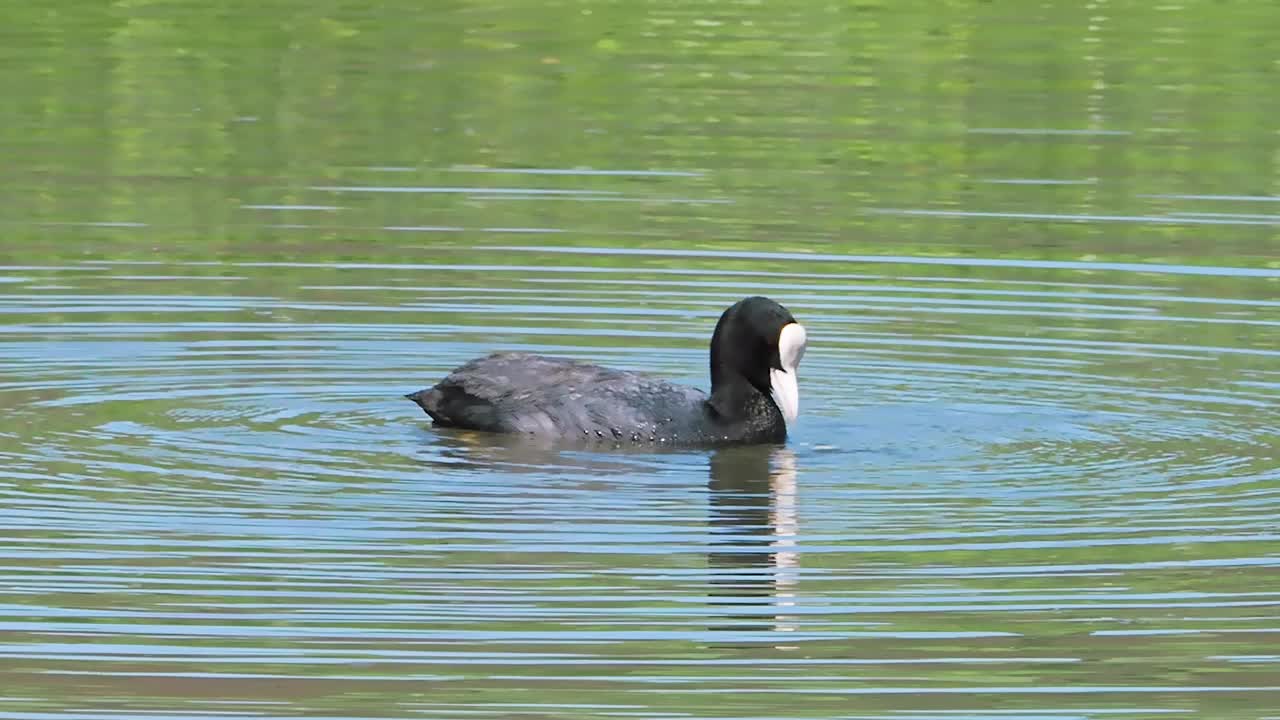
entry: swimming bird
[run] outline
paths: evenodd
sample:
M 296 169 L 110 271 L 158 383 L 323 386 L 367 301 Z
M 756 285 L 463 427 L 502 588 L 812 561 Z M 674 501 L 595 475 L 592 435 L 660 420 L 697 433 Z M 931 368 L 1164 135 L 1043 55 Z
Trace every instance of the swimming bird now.
M 711 394 L 644 373 L 617 370 L 575 360 L 516 352 L 499 352 L 465 363 L 434 386 L 406 395 L 426 412 L 437 426 L 526 435 L 543 440 L 603 442 L 619 445 L 656 445 L 679 446 L 777 443 L 786 441 L 787 425 L 796 419 L 800 407 L 796 372 L 807 345 L 807 333 L 786 308 L 769 298 L 757 296 L 743 299 L 723 311 L 710 342 Z

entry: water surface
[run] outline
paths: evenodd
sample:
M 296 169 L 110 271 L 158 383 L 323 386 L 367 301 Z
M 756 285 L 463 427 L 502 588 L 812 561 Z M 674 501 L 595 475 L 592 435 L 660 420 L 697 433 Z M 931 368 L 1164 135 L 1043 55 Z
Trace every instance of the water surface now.
M 158 5 L 16 10 L 4 74 L 20 91 L 0 114 L 0 374 L 0 718 L 414 717 L 659 718 L 1275 718 L 1280 702 L 1280 456 L 1280 278 L 1274 125 L 1274 40 L 1264 30 L 1271 10 L 1197 2 L 1141 9 L 1051 4 L 1032 10 L 976 3 L 835 6 L 689 3 L 321 7 L 285 2 L 230 14 Z M 799 422 L 786 446 L 659 452 L 531 448 L 475 433 L 435 430 L 403 396 L 490 349 L 534 350 L 649 371 L 705 388 L 708 338 L 721 310 L 748 293 L 777 297 L 809 328 Z

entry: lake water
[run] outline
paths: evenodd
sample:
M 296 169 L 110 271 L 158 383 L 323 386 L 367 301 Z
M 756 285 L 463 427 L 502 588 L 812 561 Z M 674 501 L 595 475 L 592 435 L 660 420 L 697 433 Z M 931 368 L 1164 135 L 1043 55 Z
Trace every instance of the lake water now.
M 208 5 L 117 3 L 94 8 L 62 0 L 7 9 L 0 136 L 0 718 L 765 718 L 934 719 L 1280 718 L 1280 158 L 1277 10 L 1261 3 L 862 3 L 563 2 Z M 643 370 L 706 387 L 707 342 L 719 312 L 750 293 L 780 299 L 810 331 L 800 376 L 801 417 L 786 446 L 654 453 L 524 448 L 478 433 L 436 430 L 403 396 L 489 349 L 527 349 Z

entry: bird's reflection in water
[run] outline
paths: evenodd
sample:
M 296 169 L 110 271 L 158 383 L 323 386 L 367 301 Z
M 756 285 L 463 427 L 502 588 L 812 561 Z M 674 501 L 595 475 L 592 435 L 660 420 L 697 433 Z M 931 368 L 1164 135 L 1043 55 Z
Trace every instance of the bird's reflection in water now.
M 627 452 L 628 449 L 607 448 L 605 452 L 590 452 L 601 448 L 588 446 L 577 447 L 549 439 L 532 438 L 522 435 L 493 433 L 460 429 L 433 427 L 430 440 L 419 459 L 425 464 L 444 468 L 459 467 L 494 470 L 516 476 L 558 475 L 565 471 L 588 475 L 594 478 L 617 477 L 658 466 L 661 458 L 653 453 Z
M 794 607 L 798 567 L 796 540 L 798 529 L 796 484 L 797 468 L 795 454 L 786 447 L 754 446 L 717 450 L 710 459 L 709 499 L 712 550 L 708 553 L 711 602 L 721 620 L 712 629 L 751 632 L 796 630 L 796 619 L 787 612 Z

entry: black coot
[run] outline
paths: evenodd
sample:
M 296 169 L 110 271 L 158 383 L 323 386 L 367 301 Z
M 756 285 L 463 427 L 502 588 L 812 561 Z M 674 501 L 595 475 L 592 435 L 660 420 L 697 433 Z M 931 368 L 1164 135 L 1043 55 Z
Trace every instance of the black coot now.
M 786 308 L 771 299 L 757 296 L 738 301 L 722 314 L 712 335 L 710 350 L 711 393 L 670 383 L 652 375 L 614 370 L 580 361 L 522 353 L 500 352 L 465 363 L 433 387 L 407 395 L 440 426 L 529 435 L 542 439 L 603 441 L 617 444 L 712 445 L 784 442 L 788 423 L 797 418 L 799 403 L 796 372 L 806 346 L 806 332 Z

